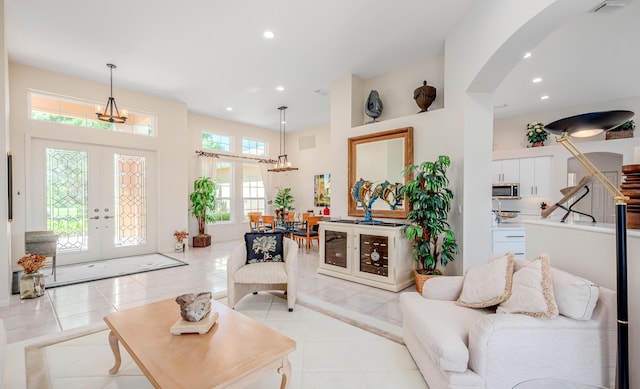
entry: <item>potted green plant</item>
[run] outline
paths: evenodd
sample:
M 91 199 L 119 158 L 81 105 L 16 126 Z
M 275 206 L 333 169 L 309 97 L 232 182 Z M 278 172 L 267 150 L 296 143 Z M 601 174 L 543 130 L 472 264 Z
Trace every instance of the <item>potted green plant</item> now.
M 399 195 L 404 196 L 410 209 L 407 215 L 407 221 L 403 228 L 403 232 L 412 243 L 413 257 L 417 265 L 415 270 L 417 290 L 421 293 L 422 286 L 427 279 L 434 275 L 442 275 L 441 271 L 437 267 L 439 263 L 443 266 L 454 260 L 454 256 L 458 251 L 458 247 L 453 231 L 449 230 L 448 215 L 453 197 L 452 191 L 448 188 L 449 182 L 445 172 L 450 165 L 450 157 L 440 155 L 436 161 L 407 166 L 404 170 L 402 175 L 414 177 L 399 189 Z
M 287 188 L 277 187 L 277 193 L 273 201 L 276 216 L 280 218 L 284 218 L 285 212 L 295 209 L 292 205 L 294 201 L 294 197 L 291 193 L 291 188 Z
M 212 216 L 216 206 L 216 200 L 217 184 L 209 177 L 202 177 L 194 181 L 193 187 L 194 191 L 190 194 L 190 200 L 192 204 L 191 211 L 192 215 L 195 216 L 198 222 L 198 235 L 193 237 L 193 247 L 205 247 L 211 245 L 211 236 L 205 232 L 206 223 L 214 223 L 216 219 Z
M 526 132 L 528 142 L 531 143 L 532 147 L 539 147 L 544 146 L 544 141 L 547 140 L 550 134 L 544 128 L 544 124 L 540 122 L 533 122 L 528 124 L 527 125 L 527 134 Z
M 605 140 L 628 138 L 633 137 L 633 133 L 635 128 L 635 124 L 634 120 L 628 120 L 622 124 L 606 132 Z

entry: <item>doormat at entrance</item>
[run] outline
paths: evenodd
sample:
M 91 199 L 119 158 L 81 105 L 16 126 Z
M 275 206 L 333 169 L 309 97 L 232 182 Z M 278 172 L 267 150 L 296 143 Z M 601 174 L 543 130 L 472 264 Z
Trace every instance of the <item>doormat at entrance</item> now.
M 56 282 L 51 272 L 51 267 L 45 267 L 39 271 L 45 275 L 45 288 L 52 288 L 98 280 L 123 276 L 187 265 L 186 263 L 159 253 L 118 258 L 68 265 L 56 266 Z M 23 272 L 13 272 L 12 294 L 19 294 L 19 279 Z

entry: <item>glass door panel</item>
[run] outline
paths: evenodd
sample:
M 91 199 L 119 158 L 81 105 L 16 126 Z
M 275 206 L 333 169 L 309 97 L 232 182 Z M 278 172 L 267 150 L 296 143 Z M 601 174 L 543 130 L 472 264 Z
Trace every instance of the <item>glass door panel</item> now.
M 154 214 L 149 211 L 154 209 L 155 199 L 149 188 L 153 179 L 154 154 L 148 152 L 44 140 L 33 140 L 33 199 L 29 200 L 34 204 L 28 230 L 47 228 L 59 235 L 58 248 L 60 264 L 73 263 L 150 253 L 156 251 Z
M 79 252 L 87 249 L 89 226 L 87 203 L 88 193 L 88 153 L 84 151 L 46 148 L 46 230 L 53 230 L 58 236 L 58 245 L 57 249 L 58 253 L 71 252 Z
M 388 236 L 381 236 L 365 234 L 360 234 L 359 238 L 360 256 L 360 272 L 374 274 L 386 277 L 388 276 L 389 259 L 388 242 Z

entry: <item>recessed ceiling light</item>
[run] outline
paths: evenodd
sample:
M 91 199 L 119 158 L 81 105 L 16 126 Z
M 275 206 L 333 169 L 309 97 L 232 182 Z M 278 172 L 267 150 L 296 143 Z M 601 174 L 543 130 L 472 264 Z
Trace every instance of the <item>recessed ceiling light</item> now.
M 228 111 L 232 111 L 234 109 L 231 107 L 226 107 L 227 112 Z
M 543 78 L 537 77 L 533 79 L 532 82 L 535 83 L 539 83 L 543 80 L 541 79 Z
M 275 36 L 275 34 L 271 31 L 268 30 L 263 33 L 263 37 L 266 39 L 273 39 Z
M 278 91 L 284 91 L 284 87 L 282 86 L 277 86 L 275 89 Z
M 528 52 L 524 54 L 523 58 L 525 59 L 530 58 L 532 54 L 529 52 Z
M 548 95 L 544 95 L 540 97 L 541 100 L 545 100 L 550 98 L 549 97 Z

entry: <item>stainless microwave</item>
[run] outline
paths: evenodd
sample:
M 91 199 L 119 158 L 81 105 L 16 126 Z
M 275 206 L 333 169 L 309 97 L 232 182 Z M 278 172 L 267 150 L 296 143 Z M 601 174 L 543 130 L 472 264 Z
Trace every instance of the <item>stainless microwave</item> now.
M 492 197 L 500 199 L 519 199 L 520 197 L 519 184 L 515 183 L 507 184 L 502 183 L 500 184 L 492 184 Z

